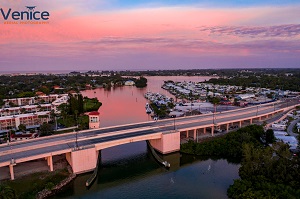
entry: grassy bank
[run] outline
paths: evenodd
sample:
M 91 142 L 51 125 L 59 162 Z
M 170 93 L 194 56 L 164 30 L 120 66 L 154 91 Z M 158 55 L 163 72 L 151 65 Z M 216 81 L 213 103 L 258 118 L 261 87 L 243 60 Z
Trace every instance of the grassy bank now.
M 56 185 L 60 183 L 61 181 L 65 179 L 70 175 L 67 169 L 60 169 L 62 170 L 58 170 L 51 172 L 44 172 L 34 173 L 15 180 L 13 181 L 5 181 L 0 184 L 6 185 L 10 187 L 15 191 L 17 198 L 22 199 L 32 199 L 36 198 L 37 193 L 43 190 L 44 189 L 51 189 Z
M 83 105 L 84 112 L 98 111 L 98 110 L 102 104 L 103 103 L 99 102 L 97 98 L 84 98 Z

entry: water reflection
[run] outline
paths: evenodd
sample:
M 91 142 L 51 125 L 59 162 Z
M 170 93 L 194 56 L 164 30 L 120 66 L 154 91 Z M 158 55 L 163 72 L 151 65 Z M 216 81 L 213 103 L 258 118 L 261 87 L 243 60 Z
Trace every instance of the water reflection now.
M 130 123 L 134 123 L 148 121 L 151 119 L 149 115 L 146 114 L 145 105 L 147 101 L 144 97 L 144 93 L 148 91 L 157 92 L 170 96 L 172 95 L 162 88 L 161 87 L 165 80 L 182 81 L 202 81 L 207 80 L 211 77 L 203 77 L 197 76 L 193 77 L 181 76 L 155 76 L 153 77 L 147 77 L 148 81 L 148 86 L 142 89 L 130 86 L 116 87 L 111 87 L 107 89 L 102 88 L 91 90 L 82 91 L 83 96 L 86 96 L 90 98 L 97 97 L 100 102 L 102 102 L 102 105 L 99 110 L 100 114 L 100 126 L 103 127 Z
M 224 160 L 216 160 L 208 159 L 202 160 L 201 158 L 189 155 L 177 153 L 173 153 L 168 155 L 161 155 L 163 159 L 171 163 L 171 168 L 168 170 L 160 166 L 153 157 L 151 153 L 147 148 L 146 142 L 137 142 L 110 148 L 102 151 L 102 163 L 100 168 L 98 177 L 90 189 L 86 189 L 84 185 L 90 174 L 79 175 L 64 191 L 53 198 L 146 198 L 227 198 L 226 191 L 229 185 L 233 183 L 233 179 L 238 178 L 238 171 L 239 165 L 231 164 Z

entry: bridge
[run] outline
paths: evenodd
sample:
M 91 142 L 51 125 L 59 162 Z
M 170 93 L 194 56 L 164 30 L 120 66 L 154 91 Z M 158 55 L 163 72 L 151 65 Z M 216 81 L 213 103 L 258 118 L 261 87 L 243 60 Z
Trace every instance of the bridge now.
M 10 175 L 11 179 L 14 180 L 14 166 L 21 163 L 39 159 L 46 159 L 50 171 L 53 171 L 53 156 L 60 155 L 65 155 L 66 159 L 72 168 L 74 173 L 82 173 L 90 171 L 95 168 L 99 151 L 103 149 L 128 143 L 149 140 L 153 148 L 163 154 L 168 154 L 180 150 L 180 141 L 182 137 L 192 137 L 194 140 L 200 134 L 209 134 L 214 137 L 215 129 L 221 129 L 227 132 L 233 127 L 240 127 L 265 120 L 272 117 L 276 114 L 284 112 L 293 108 L 299 105 L 299 100 L 292 100 L 288 101 L 282 101 L 228 111 L 192 116 L 155 121 L 123 125 L 62 134 L 22 141 L 5 144 L 0 144 L 0 167 L 9 167 Z

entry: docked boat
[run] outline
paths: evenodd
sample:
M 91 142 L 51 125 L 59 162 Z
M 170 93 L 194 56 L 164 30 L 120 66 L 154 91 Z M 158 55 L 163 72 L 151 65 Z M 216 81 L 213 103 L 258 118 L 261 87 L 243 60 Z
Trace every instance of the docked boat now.
M 147 114 L 151 114 L 152 112 L 152 110 L 149 104 L 147 102 L 145 108 L 146 108 L 146 112 Z

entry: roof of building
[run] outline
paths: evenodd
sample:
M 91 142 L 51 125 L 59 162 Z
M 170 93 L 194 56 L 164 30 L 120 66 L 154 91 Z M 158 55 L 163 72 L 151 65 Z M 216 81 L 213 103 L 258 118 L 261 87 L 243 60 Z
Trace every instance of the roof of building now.
M 94 112 L 90 112 L 89 115 L 99 115 L 101 114 L 97 111 L 92 111 Z

